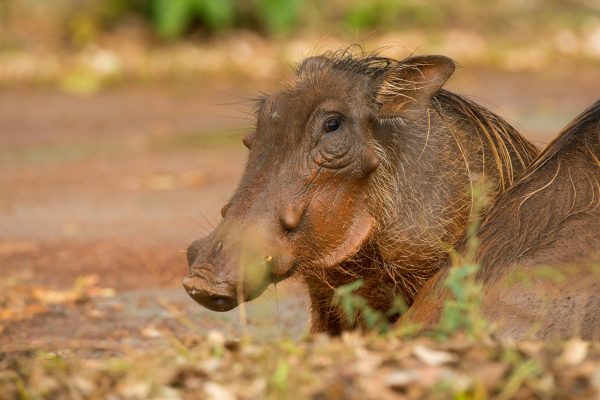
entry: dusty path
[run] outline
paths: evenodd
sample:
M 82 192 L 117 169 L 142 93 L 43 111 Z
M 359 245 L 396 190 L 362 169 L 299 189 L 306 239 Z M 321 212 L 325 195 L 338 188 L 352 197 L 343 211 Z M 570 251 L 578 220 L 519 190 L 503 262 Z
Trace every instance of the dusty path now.
M 183 251 L 192 239 L 203 235 L 218 219 L 220 206 L 226 201 L 242 170 L 246 153 L 239 138 L 250 123 L 241 99 L 252 95 L 253 90 L 213 89 L 175 86 L 166 88 L 120 88 L 90 97 L 78 97 L 40 89 L 0 93 L 0 271 L 2 276 L 0 306 L 13 312 L 0 315 L 1 348 L 12 350 L 40 347 L 57 349 L 77 344 L 88 352 L 119 351 L 120 346 L 147 346 L 159 341 L 216 328 L 235 336 L 241 334 L 237 310 L 223 314 L 209 312 L 195 305 L 179 287 L 186 268 Z M 470 95 L 507 117 L 541 146 L 550 139 L 560 128 L 600 94 L 600 81 L 583 73 L 575 77 L 549 75 L 537 76 L 473 71 L 465 68 L 460 70 L 451 88 Z M 249 328 L 255 338 L 284 334 L 298 337 L 306 331 L 307 303 L 301 284 L 290 282 L 271 290 L 248 308 Z M 95 275 L 93 288 L 115 288 L 115 293 L 105 298 L 92 291 L 73 300 L 50 301 L 34 297 L 36 287 L 72 293 L 77 277 Z

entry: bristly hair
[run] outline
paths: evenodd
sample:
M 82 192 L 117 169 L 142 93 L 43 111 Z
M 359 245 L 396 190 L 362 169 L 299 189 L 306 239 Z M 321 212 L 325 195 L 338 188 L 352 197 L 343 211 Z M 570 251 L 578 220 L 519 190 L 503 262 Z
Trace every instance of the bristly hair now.
M 486 141 L 498 173 L 499 185 L 499 192 L 505 192 L 519 176 L 515 171 L 518 170 L 522 171 L 529 166 L 538 153 L 538 149 L 528 141 L 523 138 L 516 129 L 494 113 L 460 95 L 442 89 L 434 96 L 433 103 L 436 110 L 443 120 L 441 109 L 444 106 L 450 108 L 465 120 L 473 125 L 478 135 Z M 520 168 L 515 168 L 515 162 L 519 162 Z
M 597 123 L 600 128 L 600 100 L 597 100 L 567 125 L 558 135 L 538 156 L 525 172 L 520 180 L 524 180 L 533 174 L 554 158 L 559 151 L 565 147 L 568 142 L 580 140 L 585 140 L 585 137 L 581 138 L 585 125 Z M 592 152 L 592 157 L 600 168 L 600 161 Z
M 517 170 L 523 170 L 533 161 L 539 150 L 525 139 L 509 124 L 497 115 L 462 96 L 441 89 L 432 100 L 433 107 L 443 120 L 442 110 L 450 108 L 463 120 L 471 123 L 477 133 L 488 145 L 490 153 L 493 158 L 498 174 L 500 192 L 506 191 L 518 177 Z M 372 79 L 377 79 L 392 69 L 402 65 L 406 60 L 396 60 L 381 56 L 377 51 L 367 53 L 357 44 L 337 50 L 328 51 L 317 57 L 323 63 L 332 69 L 362 75 Z M 300 75 L 306 65 L 302 63 L 297 70 Z M 450 130 L 452 121 L 446 121 Z M 519 164 L 518 168 L 515 163 Z
M 332 69 L 341 71 L 354 73 L 372 78 L 378 77 L 390 70 L 390 68 L 399 63 L 398 61 L 390 58 L 381 56 L 376 52 L 367 53 L 358 45 L 353 45 L 339 49 L 327 51 L 317 57 L 326 62 Z M 299 75 L 306 64 L 301 63 L 298 68 Z
M 489 282 L 499 279 L 504 270 L 501 266 L 517 265 L 516 262 L 538 250 L 544 241 L 560 247 L 561 240 L 557 240 L 557 235 L 569 235 L 569 240 L 575 240 L 569 230 L 560 233 L 563 225 L 575 220 L 569 217 L 586 218 L 590 221 L 597 221 L 600 204 L 600 100 L 594 103 L 567 125 L 530 165 L 508 191 L 496 199 L 495 203 L 483 220 L 479 235 L 481 239 L 480 256 L 482 266 L 479 275 Z M 553 249 L 549 248 L 543 252 L 551 253 Z

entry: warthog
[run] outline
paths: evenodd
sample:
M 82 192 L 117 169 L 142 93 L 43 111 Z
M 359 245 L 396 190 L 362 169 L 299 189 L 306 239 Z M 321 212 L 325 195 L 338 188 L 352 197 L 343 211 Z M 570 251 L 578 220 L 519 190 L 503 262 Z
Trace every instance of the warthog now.
M 600 338 L 600 100 L 572 121 L 539 156 L 516 183 L 496 201 L 484 217 L 479 234 L 480 246 L 477 259 L 481 266 L 478 277 L 483 287 L 483 311 L 488 320 L 495 321 L 498 334 L 515 338 L 536 337 L 540 338 L 581 336 L 587 339 Z M 436 322 L 448 294 L 442 286 L 450 266 L 446 265 L 430 280 L 411 309 L 404 318 L 429 325 Z
M 416 56 L 399 61 L 374 55 L 354 56 L 347 50 L 305 59 L 284 90 L 258 100 L 256 128 L 243 139 L 250 152 L 245 172 L 235 193 L 222 210 L 223 221 L 208 236 L 193 243 L 188 250 L 189 274 L 183 281 L 185 289 L 199 303 L 212 310 L 225 311 L 259 296 L 268 284 L 280 281 L 296 273 L 306 282 L 311 300 L 313 332 L 324 331 L 335 334 L 348 327 L 342 312 L 331 304 L 335 288 L 361 278 L 365 281 L 359 292 L 376 310 L 388 310 L 397 296 L 402 296 L 410 305 L 421 287 L 448 258 L 448 250 L 464 237 L 472 209 L 472 184 L 475 179 L 484 180 L 490 188 L 492 197 L 504 192 L 536 156 L 537 150 L 506 122 L 488 110 L 454 93 L 441 89 L 456 67 L 452 60 L 442 56 Z

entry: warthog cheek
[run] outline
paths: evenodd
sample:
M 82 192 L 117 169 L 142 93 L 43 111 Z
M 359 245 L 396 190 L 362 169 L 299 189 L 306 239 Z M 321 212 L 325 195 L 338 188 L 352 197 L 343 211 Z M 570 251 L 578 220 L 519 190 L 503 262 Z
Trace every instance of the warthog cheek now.
M 373 220 L 366 210 L 360 213 L 354 220 L 350 229 L 349 229 L 343 242 L 315 263 L 318 267 L 326 268 L 340 263 L 357 253 L 368 238 L 373 228 L 374 224 Z

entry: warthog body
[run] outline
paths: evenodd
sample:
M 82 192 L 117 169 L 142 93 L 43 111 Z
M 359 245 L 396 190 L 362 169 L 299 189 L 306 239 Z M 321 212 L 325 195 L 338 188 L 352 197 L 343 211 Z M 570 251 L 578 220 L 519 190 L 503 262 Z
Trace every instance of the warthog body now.
M 243 139 L 251 150 L 245 173 L 231 200 L 222 210 L 223 220 L 209 236 L 193 243 L 188 250 L 189 274 L 184 280 L 184 287 L 196 301 L 210 309 L 224 311 L 258 296 L 269 283 L 279 281 L 295 273 L 305 279 L 311 298 L 313 331 L 324 331 L 335 334 L 347 327 L 343 313 L 331 304 L 335 288 L 361 278 L 365 282 L 359 292 L 376 310 L 388 310 L 396 296 L 402 296 L 410 305 L 421 287 L 448 258 L 448 251 L 464 237 L 472 209 L 472 186 L 474 180 L 485 180 L 493 198 L 506 190 L 537 154 L 537 150 L 506 122 L 486 109 L 441 88 L 454 70 L 453 60 L 440 56 L 413 57 L 400 61 L 374 56 L 354 57 L 345 51 L 306 59 L 300 66 L 296 75 L 281 92 L 259 99 L 256 128 Z
M 516 183 L 490 208 L 482 222 L 479 234 L 480 246 L 477 260 L 481 265 L 478 278 L 483 285 L 484 294 L 483 311 L 488 320 L 494 322 L 500 335 L 515 338 L 537 337 L 542 338 L 580 336 L 589 339 L 600 339 L 600 100 L 571 122 L 539 156 Z M 443 267 L 426 286 L 405 318 L 430 325 L 436 321 L 447 295 L 442 284 L 450 265 Z

